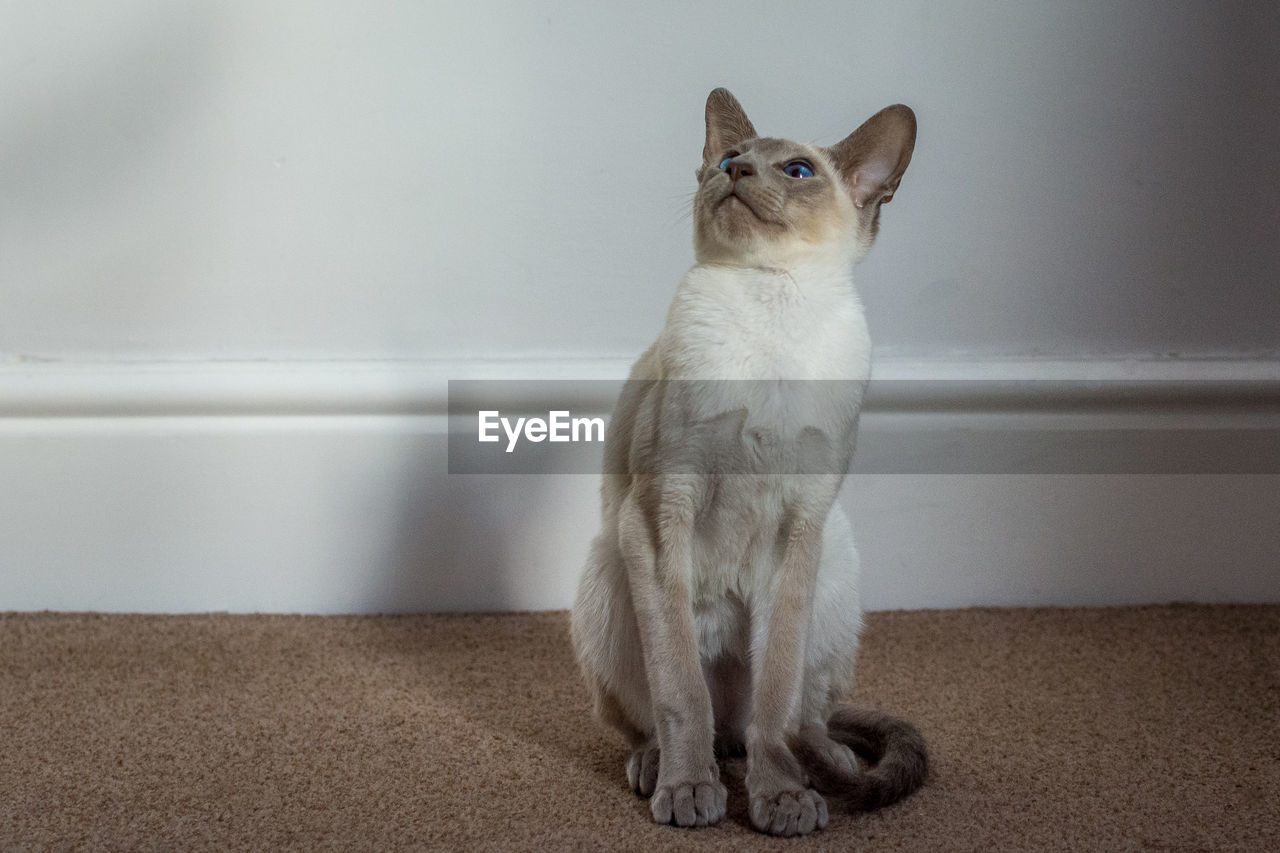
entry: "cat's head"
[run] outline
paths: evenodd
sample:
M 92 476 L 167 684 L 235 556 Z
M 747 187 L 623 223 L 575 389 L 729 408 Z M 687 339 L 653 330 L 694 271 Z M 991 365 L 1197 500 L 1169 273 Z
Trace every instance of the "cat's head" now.
M 788 268 L 816 258 L 856 261 L 866 255 L 878 232 L 880 207 L 892 197 L 910 161 L 914 145 L 916 126 L 913 110 L 899 103 L 880 111 L 842 141 L 828 148 L 759 136 L 738 101 L 725 89 L 719 88 L 711 92 L 706 105 L 706 138 L 694 202 L 694 244 L 698 262 L 739 266 Z

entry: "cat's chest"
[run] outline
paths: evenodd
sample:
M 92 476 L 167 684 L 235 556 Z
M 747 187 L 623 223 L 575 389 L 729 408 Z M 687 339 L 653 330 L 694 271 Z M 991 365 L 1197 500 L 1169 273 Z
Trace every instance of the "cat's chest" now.
M 870 343 L 862 307 L 850 288 L 811 286 L 786 274 L 757 271 L 693 274 L 687 277 L 672 308 L 664 335 L 667 340 L 669 378 L 781 380 L 865 379 L 869 371 Z

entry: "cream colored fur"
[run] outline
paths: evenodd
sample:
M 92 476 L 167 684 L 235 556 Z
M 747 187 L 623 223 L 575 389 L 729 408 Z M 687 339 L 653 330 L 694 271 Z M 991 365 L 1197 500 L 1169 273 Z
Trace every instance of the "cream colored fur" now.
M 635 364 L 608 431 L 601 529 L 586 563 L 572 617 L 573 642 L 601 719 L 623 732 L 631 748 L 626 775 L 635 792 L 648 797 L 655 821 L 686 826 L 713 824 L 725 815 L 726 799 L 715 752 L 746 749 L 750 821 L 761 831 L 794 836 L 826 824 L 827 802 L 812 787 L 796 752 L 818 757 L 829 771 L 851 778 L 861 772 L 852 749 L 827 734 L 833 705 L 851 689 L 861 616 L 856 552 L 849 522 L 835 502 L 853 450 L 858 414 L 870 367 L 870 339 L 851 273 L 874 239 L 880 204 L 891 196 L 910 157 L 915 121 L 905 107 L 888 108 L 841 144 L 829 149 L 758 137 L 735 99 L 719 89 L 707 101 L 707 139 L 695 207 L 696 264 L 680 282 L 659 338 Z M 791 177 L 781 170 L 797 160 L 812 168 L 813 177 Z

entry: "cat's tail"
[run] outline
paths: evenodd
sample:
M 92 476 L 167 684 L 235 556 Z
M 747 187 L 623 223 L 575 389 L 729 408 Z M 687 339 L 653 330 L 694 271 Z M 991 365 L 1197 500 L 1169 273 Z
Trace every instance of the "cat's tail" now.
M 884 713 L 841 706 L 828 719 L 828 736 L 853 750 L 868 766 L 852 775 L 847 768 L 834 764 L 830 758 L 809 744 L 795 743 L 792 749 L 809 774 L 813 784 L 822 793 L 846 802 L 856 810 L 869 810 L 888 805 L 905 797 L 920 787 L 928 777 L 928 756 L 925 741 L 917 729 L 907 721 Z

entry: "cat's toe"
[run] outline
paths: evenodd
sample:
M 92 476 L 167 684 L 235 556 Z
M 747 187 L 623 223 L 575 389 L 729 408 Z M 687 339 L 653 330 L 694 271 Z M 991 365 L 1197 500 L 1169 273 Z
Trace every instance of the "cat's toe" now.
M 855 752 L 848 746 L 829 737 L 824 728 L 802 732 L 799 737 L 791 742 L 792 750 L 810 773 L 811 778 L 820 783 L 818 787 L 828 784 L 846 783 L 856 778 L 862 772 Z
M 656 823 L 688 827 L 714 825 L 724 818 L 727 805 L 727 789 L 718 780 L 658 787 L 650 801 L 651 812 Z
M 625 765 L 628 783 L 636 794 L 643 797 L 648 797 L 652 795 L 656 787 L 659 765 L 660 750 L 656 747 L 642 747 L 632 752 Z
M 829 817 L 826 802 L 817 792 L 811 789 L 796 791 L 786 791 L 770 796 L 751 797 L 749 813 L 752 824 L 757 830 L 777 836 L 788 837 L 806 834 L 825 827 Z
M 848 746 L 827 738 L 819 753 L 826 766 L 840 776 L 847 778 L 852 778 L 860 775 L 860 768 L 855 753 Z

